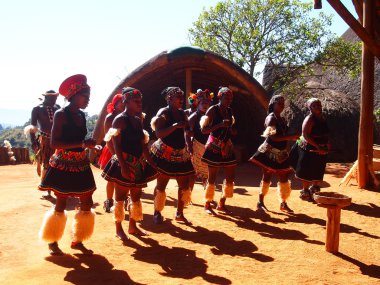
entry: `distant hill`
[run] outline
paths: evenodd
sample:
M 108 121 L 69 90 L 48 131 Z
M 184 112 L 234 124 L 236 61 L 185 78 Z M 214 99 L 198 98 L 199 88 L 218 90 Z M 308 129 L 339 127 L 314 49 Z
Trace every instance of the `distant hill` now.
M 30 118 L 31 114 L 31 110 L 13 109 L 1 109 L 0 107 L 0 124 L 5 128 L 10 127 L 23 126 Z

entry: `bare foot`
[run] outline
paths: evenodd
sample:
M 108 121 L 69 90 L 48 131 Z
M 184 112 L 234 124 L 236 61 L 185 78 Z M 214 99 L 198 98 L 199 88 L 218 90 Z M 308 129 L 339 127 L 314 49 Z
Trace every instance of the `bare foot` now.
M 78 250 L 82 252 L 82 254 L 87 255 L 93 255 L 93 251 L 89 249 L 88 249 L 84 246 L 82 242 L 72 242 L 71 244 L 71 248 L 74 249 Z
M 124 243 L 128 242 L 130 239 L 125 233 L 123 230 L 122 232 L 118 232 L 116 233 L 116 237 L 122 241 Z
M 49 243 L 48 246 L 50 254 L 50 255 L 55 256 L 60 256 L 64 255 L 64 254 L 60 248 L 58 247 L 58 243 L 56 242 L 52 242 L 54 243 Z
M 216 209 L 220 212 L 222 212 L 226 214 L 232 214 L 232 210 L 231 212 L 225 205 L 218 205 L 218 207 Z
M 268 210 L 263 202 L 258 202 L 257 205 L 257 210 L 261 212 L 265 212 L 264 213 L 268 212 Z
M 148 236 L 148 233 L 144 231 L 143 231 L 136 227 L 137 228 L 129 229 L 128 232 L 130 235 L 139 236 Z
M 212 205 L 206 205 L 204 209 L 207 214 L 215 216 L 217 215 L 216 213 L 211 206 Z
M 179 213 L 181 214 L 177 214 L 175 218 L 175 219 L 177 222 L 181 222 L 188 225 L 192 225 L 192 223 L 188 220 L 187 220 L 183 214 L 184 213 Z

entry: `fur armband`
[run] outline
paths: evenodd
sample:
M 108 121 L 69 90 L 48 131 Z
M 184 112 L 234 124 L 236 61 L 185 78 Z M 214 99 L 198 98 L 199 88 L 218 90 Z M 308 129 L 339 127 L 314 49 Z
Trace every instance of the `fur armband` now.
M 265 130 L 261 136 L 267 138 L 270 136 L 275 135 L 276 133 L 276 128 L 269 126 L 265 129 Z
M 114 128 L 110 128 L 106 134 L 104 138 L 104 141 L 109 142 L 112 138 L 114 136 L 118 136 L 120 133 L 120 129 Z
M 24 128 L 24 133 L 27 138 L 29 136 L 27 135 L 33 134 L 38 132 L 38 128 L 36 126 L 32 125 L 29 125 Z
M 143 129 L 144 137 L 144 143 L 147 144 L 148 144 L 150 139 L 149 134 L 146 130 Z
M 231 126 L 235 124 L 235 118 L 236 117 L 232 116 L 232 122 Z
M 208 126 L 210 122 L 210 118 L 207 116 L 205 115 L 201 117 L 200 122 L 200 126 L 202 130 L 204 127 Z
M 155 131 L 156 127 L 157 120 L 161 117 L 155 116 L 151 119 L 151 120 L 150 124 L 153 131 Z

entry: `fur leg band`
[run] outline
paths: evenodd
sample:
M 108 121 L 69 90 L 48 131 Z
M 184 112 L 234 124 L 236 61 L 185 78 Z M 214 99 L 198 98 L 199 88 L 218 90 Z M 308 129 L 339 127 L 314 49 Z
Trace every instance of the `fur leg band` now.
M 117 201 L 116 200 L 115 205 L 113 208 L 114 217 L 113 217 L 115 222 L 122 222 L 125 218 L 125 214 L 124 201 Z
M 267 195 L 268 191 L 269 193 L 269 188 L 271 184 L 271 182 L 266 182 L 262 180 L 260 184 L 260 193 L 258 193 L 264 196 Z
M 130 218 L 134 220 L 135 221 L 139 221 L 143 220 L 142 204 L 140 200 L 139 201 L 133 202 L 131 203 L 130 212 Z
M 184 204 L 184 206 L 188 206 L 189 205 L 191 201 L 191 197 L 192 191 L 189 189 L 183 189 L 179 192 L 181 193 L 181 199 Z
M 160 191 L 157 189 L 155 189 L 156 194 L 154 200 L 154 207 L 155 211 L 157 211 L 161 212 L 164 208 L 166 200 L 166 192 L 164 191 Z
M 232 198 L 233 196 L 234 187 L 234 183 L 227 183 L 224 179 L 222 190 L 222 198 Z
M 288 182 L 278 182 L 278 186 L 277 186 L 279 198 L 281 202 L 286 202 L 286 201 L 289 197 L 291 193 L 291 186 L 290 181 L 286 181 Z
M 95 217 L 95 213 L 93 210 L 87 211 L 80 210 L 75 214 L 72 226 L 72 241 L 75 242 L 81 242 L 90 238 L 92 234 L 94 229 Z
M 67 219 L 67 215 L 66 212 L 58 212 L 53 209 L 55 208 L 53 208 L 46 212 L 43 221 L 39 234 L 40 239 L 41 239 L 49 243 L 51 243 L 59 241 L 63 235 Z
M 213 201 L 215 193 L 216 188 L 215 184 L 207 184 L 205 191 L 205 198 L 206 202 L 210 202 Z

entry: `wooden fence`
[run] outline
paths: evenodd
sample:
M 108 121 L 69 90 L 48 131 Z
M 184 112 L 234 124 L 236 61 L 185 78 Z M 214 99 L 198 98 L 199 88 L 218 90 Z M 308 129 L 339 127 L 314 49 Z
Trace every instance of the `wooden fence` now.
M 15 162 L 12 162 L 8 153 L 8 149 L 5 147 L 0 147 L 0 165 L 18 164 L 27 163 L 31 163 L 29 155 L 29 149 L 27 148 L 23 148 L 13 147 L 12 150 L 14 156 L 16 160 Z

